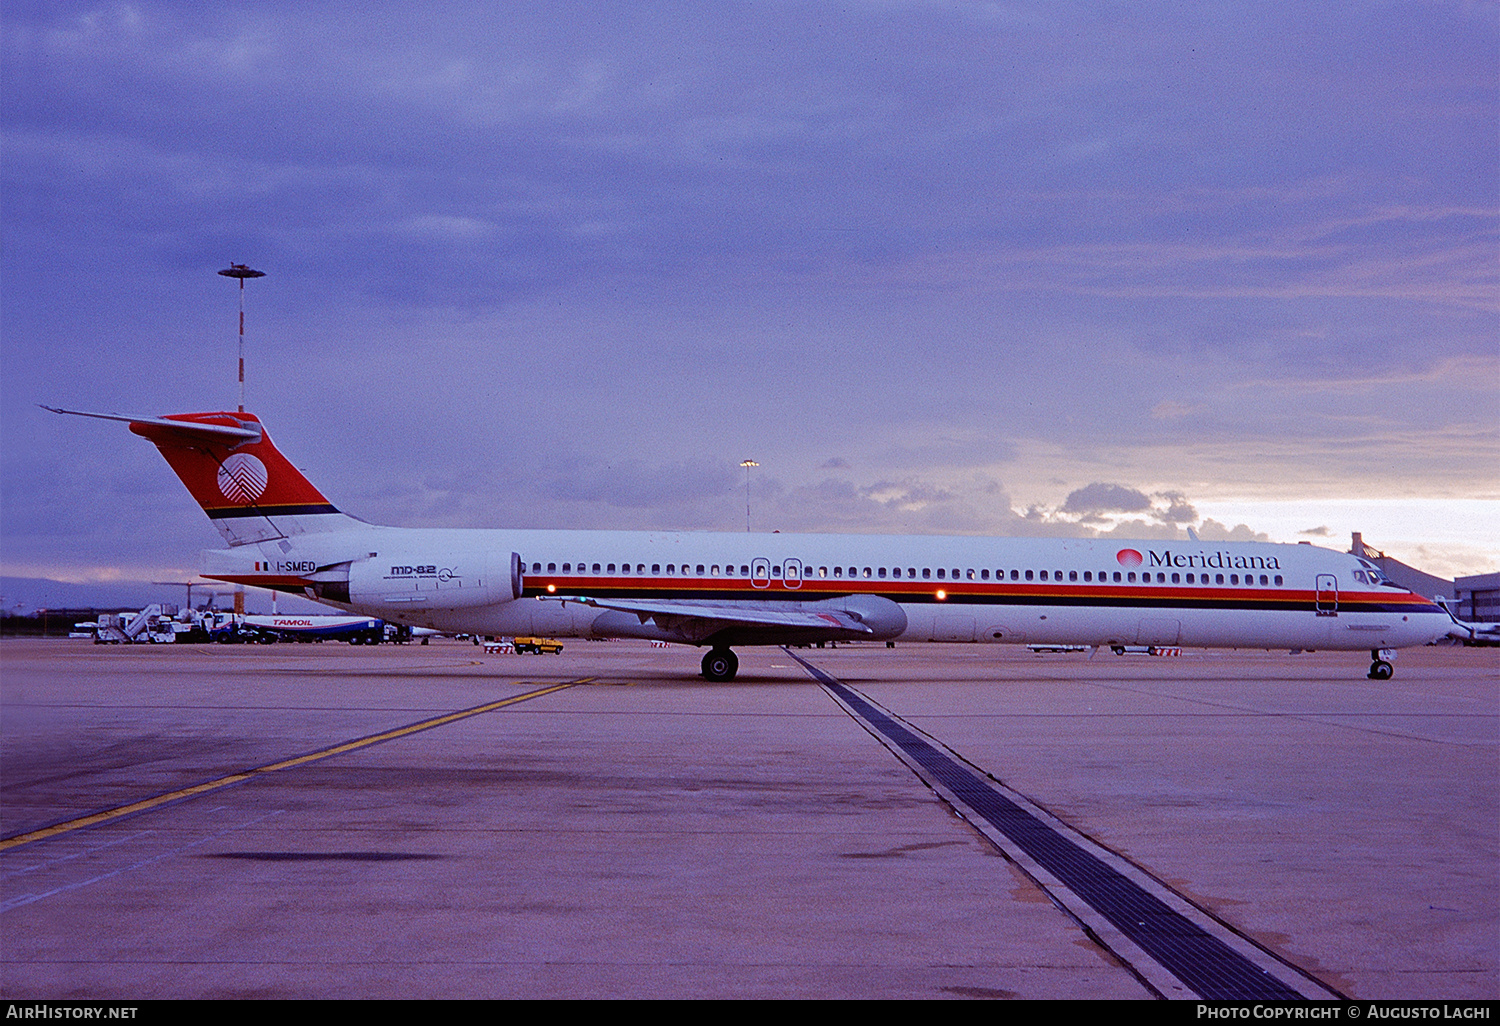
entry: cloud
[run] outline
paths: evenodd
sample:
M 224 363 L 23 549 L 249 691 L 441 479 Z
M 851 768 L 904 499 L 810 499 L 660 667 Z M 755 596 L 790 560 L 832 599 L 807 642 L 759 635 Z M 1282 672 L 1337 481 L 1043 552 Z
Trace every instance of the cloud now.
M 1270 541 L 1269 535 L 1263 532 L 1257 532 L 1247 525 L 1239 524 L 1231 528 L 1212 519 L 1206 519 L 1195 529 L 1202 541 L 1259 542 Z
M 1198 520 L 1198 513 L 1195 507 L 1179 492 L 1157 493 L 1154 498 L 1162 500 L 1166 504 L 1166 508 L 1153 511 L 1153 515 L 1164 521 L 1172 523 L 1190 523 Z
M 1067 513 L 1094 514 L 1109 512 L 1136 512 L 1151 508 L 1151 499 L 1142 492 L 1119 485 L 1095 482 L 1069 494 L 1061 507 L 1061 511 Z

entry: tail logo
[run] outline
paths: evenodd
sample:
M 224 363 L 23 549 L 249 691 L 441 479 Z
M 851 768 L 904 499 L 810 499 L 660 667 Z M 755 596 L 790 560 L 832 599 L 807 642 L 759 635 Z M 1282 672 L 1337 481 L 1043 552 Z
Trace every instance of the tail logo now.
M 268 480 L 268 473 L 264 464 L 254 456 L 247 453 L 237 453 L 229 456 L 219 467 L 217 481 L 219 489 L 226 499 L 239 503 L 250 503 L 259 498 L 265 490 Z

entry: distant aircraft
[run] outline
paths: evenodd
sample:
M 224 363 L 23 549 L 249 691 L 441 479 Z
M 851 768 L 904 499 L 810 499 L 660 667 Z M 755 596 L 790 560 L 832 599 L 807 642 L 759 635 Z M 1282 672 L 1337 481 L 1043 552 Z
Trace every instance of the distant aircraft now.
M 730 681 L 737 673 L 736 645 L 791 645 L 835 641 L 930 641 L 1102 646 L 1167 646 L 1371 650 L 1370 679 L 1390 679 L 1394 649 L 1472 634 L 1437 604 L 1391 584 L 1369 560 L 1308 545 L 1142 540 L 398 528 L 371 525 L 340 512 L 274 447 L 257 417 L 244 413 L 215 412 L 138 417 L 53 411 L 127 422 L 131 431 L 153 441 L 230 546 L 204 552 L 204 577 L 297 594 L 343 609 L 445 633 L 646 639 L 706 647 L 701 673 L 711 681 Z

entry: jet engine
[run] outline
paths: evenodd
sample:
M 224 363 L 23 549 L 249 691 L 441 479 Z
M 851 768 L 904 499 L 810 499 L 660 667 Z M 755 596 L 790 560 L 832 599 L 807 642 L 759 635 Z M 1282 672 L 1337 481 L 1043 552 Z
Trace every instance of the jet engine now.
M 382 552 L 378 556 L 354 561 L 348 565 L 348 601 L 359 608 L 382 607 L 390 610 L 459 609 L 499 604 L 519 598 L 522 592 L 522 563 L 518 553 L 473 553 L 445 556 L 428 551 L 414 552 Z

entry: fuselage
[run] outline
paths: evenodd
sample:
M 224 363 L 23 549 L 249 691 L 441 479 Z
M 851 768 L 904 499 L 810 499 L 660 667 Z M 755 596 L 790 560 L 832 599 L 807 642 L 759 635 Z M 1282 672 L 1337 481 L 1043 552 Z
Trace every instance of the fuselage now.
M 1385 582 L 1376 567 L 1354 556 L 1308 545 L 1089 539 L 516 530 L 459 530 L 364 527 L 209 553 L 209 577 L 308 594 L 329 604 L 410 625 L 452 632 L 651 637 L 705 644 L 756 644 L 764 632 L 743 628 L 718 638 L 675 638 L 669 628 L 595 604 L 612 600 L 649 600 L 728 607 L 805 608 L 861 596 L 899 606 L 905 624 L 876 640 L 1379 650 L 1427 643 L 1447 634 L 1453 622 L 1439 605 Z

